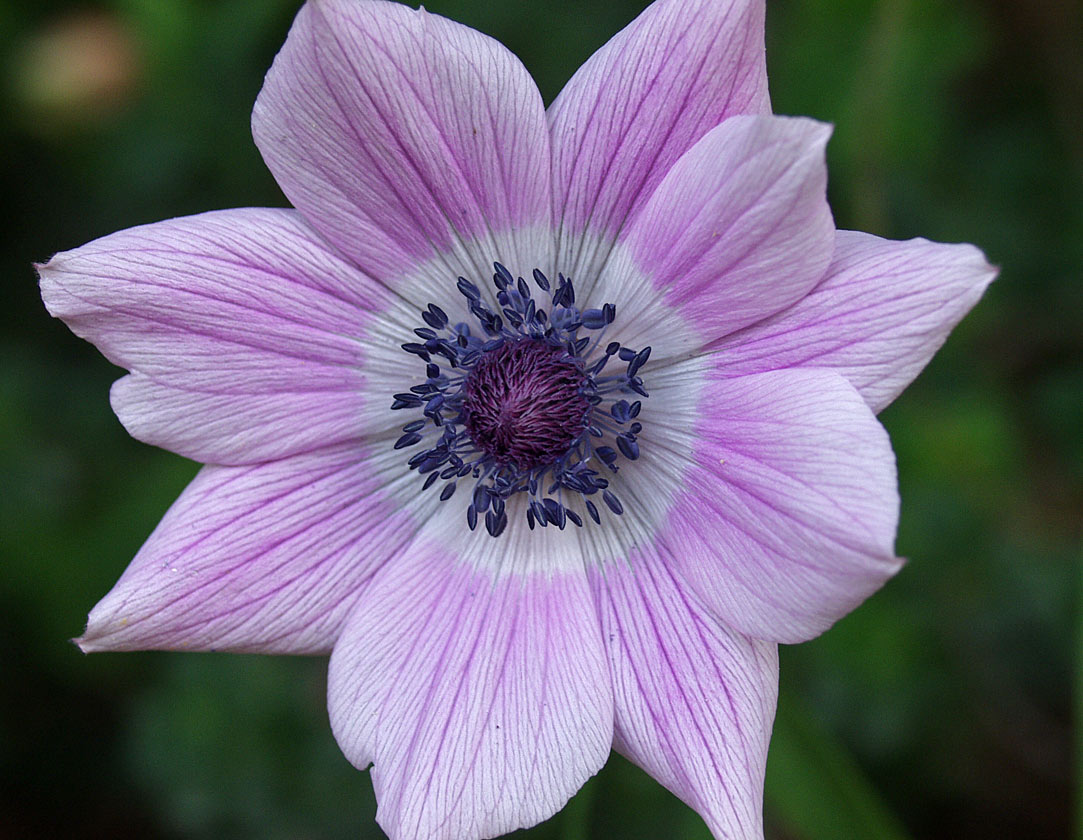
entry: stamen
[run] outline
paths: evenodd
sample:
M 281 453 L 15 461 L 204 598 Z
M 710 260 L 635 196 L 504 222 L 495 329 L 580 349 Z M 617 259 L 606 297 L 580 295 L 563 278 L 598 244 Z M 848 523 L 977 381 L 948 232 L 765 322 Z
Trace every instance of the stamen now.
M 529 526 L 583 527 L 583 517 L 563 503 L 564 493 L 581 496 L 589 518 L 600 524 L 599 510 L 589 497 L 599 494 L 609 511 L 620 516 L 624 507 L 598 469 L 618 472 L 620 458 L 638 460 L 641 400 L 630 402 L 620 394 L 648 396 L 638 372 L 649 359 L 651 347 L 637 351 L 610 340 L 599 353 L 605 331 L 616 320 L 617 308 L 610 302 L 597 309 L 578 310 L 572 280 L 559 273 L 555 284 L 537 268 L 531 273 L 536 287 L 550 297 L 550 310 L 539 309 L 528 283 L 497 262 L 493 279 L 500 312 L 491 311 L 476 284 L 460 276 L 456 283 L 481 331 L 475 334 L 467 323 L 451 324 L 445 311 L 431 302 L 420 314 L 426 326 L 413 330 L 419 341 L 403 343 L 402 349 L 424 361 L 426 380 L 393 397 L 392 410 L 421 408 L 423 417 L 405 424 L 393 448 L 405 449 L 426 441 L 429 447 L 407 460 L 409 468 L 427 476 L 422 489 L 445 480 L 439 499 L 446 502 L 455 493 L 459 480 L 470 476 L 475 482 L 466 512 L 468 527 L 475 529 L 482 514 L 487 532 L 496 538 L 507 528 L 506 501 L 518 492 L 528 494 L 525 517 Z M 600 375 L 614 357 L 627 365 L 623 373 Z

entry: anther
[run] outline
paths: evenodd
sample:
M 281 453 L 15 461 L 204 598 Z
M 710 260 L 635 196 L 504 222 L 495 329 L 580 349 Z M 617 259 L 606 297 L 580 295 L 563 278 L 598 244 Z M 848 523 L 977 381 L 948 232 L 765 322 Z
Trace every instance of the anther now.
M 639 372 L 650 357 L 650 346 L 638 351 L 611 341 L 598 351 L 605 330 L 616 320 L 616 306 L 607 302 L 599 308 L 577 309 L 573 281 L 559 273 L 554 284 L 539 268 L 532 272 L 533 284 L 551 300 L 549 309 L 540 309 L 525 278 L 513 276 L 504 264 L 494 263 L 493 282 L 499 309 L 493 312 L 477 284 L 460 276 L 455 285 L 482 331 L 475 334 L 467 323 L 452 324 L 446 311 L 432 302 L 419 314 L 426 325 L 413 330 L 418 341 L 403 343 L 402 349 L 425 362 L 425 381 L 393 396 L 392 410 L 421 408 L 423 417 L 406 423 L 393 447 L 403 450 L 427 441 L 428 448 L 409 457 L 408 467 L 425 476 L 423 491 L 444 480 L 440 501 L 452 499 L 460 480 L 470 477 L 474 483 L 466 510 L 468 528 L 475 530 L 481 517 L 490 536 L 501 536 L 508 524 L 506 501 L 520 492 L 528 495 L 525 511 L 528 527 L 582 527 L 585 519 L 568 506 L 578 497 L 592 522 L 600 523 L 598 508 L 591 499 L 599 494 L 607 509 L 620 516 L 624 507 L 598 470 L 618 471 L 621 457 L 633 462 L 640 457 L 640 400 L 630 402 L 620 394 L 647 395 Z M 627 366 L 623 373 L 600 376 L 607 363 L 616 357 Z M 599 331 L 595 337 L 580 332 Z

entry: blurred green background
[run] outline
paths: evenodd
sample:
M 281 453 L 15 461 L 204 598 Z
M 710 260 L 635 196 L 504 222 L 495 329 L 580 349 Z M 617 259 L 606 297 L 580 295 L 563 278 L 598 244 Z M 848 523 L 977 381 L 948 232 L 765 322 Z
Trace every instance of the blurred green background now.
M 839 225 L 894 237 L 976 242 L 1003 269 L 999 280 L 914 386 L 882 415 L 897 449 L 903 504 L 898 549 L 910 563 L 883 591 L 821 639 L 783 652 L 782 698 L 768 773 L 766 817 L 771 840 L 1083 837 L 1073 813 L 1073 696 L 1078 697 L 1080 542 L 1083 478 L 1083 12 L 1068 0 L 769 0 L 768 59 L 776 112 L 813 115 L 837 125 L 829 151 L 832 202 Z M 299 3 L 294 0 L 120 0 L 84 3 L 28 1 L 0 5 L 0 185 L 7 209 L 0 239 L 5 300 L 0 355 L 0 610 L 6 627 L 0 638 L 0 838 L 379 838 L 370 783 L 340 756 L 326 722 L 324 660 L 155 653 L 84 657 L 69 642 L 197 466 L 129 439 L 109 410 L 106 391 L 119 372 L 44 313 L 30 263 L 122 227 L 219 207 L 285 204 L 249 137 L 249 110 Z M 644 7 L 644 0 L 434 0 L 427 7 L 493 34 L 521 56 L 549 101 L 581 61 Z M 697 817 L 628 762 L 615 758 L 560 815 L 521 836 L 539 840 L 708 838 Z

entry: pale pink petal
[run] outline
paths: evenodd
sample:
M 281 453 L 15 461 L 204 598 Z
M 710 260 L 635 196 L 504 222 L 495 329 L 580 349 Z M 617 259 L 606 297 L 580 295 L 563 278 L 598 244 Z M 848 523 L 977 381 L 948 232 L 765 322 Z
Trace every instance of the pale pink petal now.
M 321 653 L 329 651 L 369 576 L 410 541 L 415 525 L 381 489 L 389 464 L 384 446 L 367 459 L 362 449 L 350 444 L 251 467 L 204 467 L 168 512 L 109 594 L 91 612 L 85 634 L 77 641 L 84 651 L 151 649 L 219 650 L 286 653 Z
M 361 420 L 371 413 L 365 411 L 359 384 L 355 393 L 299 392 L 272 389 L 262 394 L 212 393 L 170 386 L 138 372 L 119 378 L 109 391 L 112 407 L 128 432 L 136 439 L 174 451 L 203 462 L 226 464 L 255 463 L 359 438 L 364 429 Z M 387 409 L 386 398 L 379 407 Z
M 894 458 L 886 433 L 855 389 L 837 373 L 820 370 L 784 370 L 733 378 L 715 378 L 705 387 L 693 459 L 695 466 L 686 477 L 687 490 L 674 506 L 661 538 L 675 566 L 723 622 L 750 636 L 782 642 L 797 642 L 816 636 L 878 589 L 901 565 L 892 552 L 899 507 Z
M 622 273 L 626 257 L 639 267 L 670 306 L 676 308 L 705 341 L 713 340 L 791 305 L 816 285 L 828 267 L 834 245 L 834 226 L 826 198 L 826 169 L 824 150 L 831 128 L 805 118 L 735 117 L 714 128 L 677 162 L 620 240 L 625 247 L 605 270 Z
M 739 375 L 787 367 L 830 367 L 845 375 L 877 413 L 889 405 L 918 374 L 962 318 L 976 303 L 997 273 L 975 246 L 933 243 L 923 239 L 893 241 L 858 232 L 838 231 L 833 261 L 825 276 L 812 292 L 789 308 L 746 329 L 728 336 L 716 348 L 725 361 L 718 368 L 723 375 Z
M 560 262 L 564 272 L 583 280 L 591 265 L 600 266 L 617 233 L 653 192 L 671 166 L 709 130 L 732 115 L 770 113 L 764 53 L 764 3 L 760 0 L 658 0 L 599 50 L 576 73 L 549 109 L 554 161 L 554 216 L 561 226 Z M 579 238 L 587 229 L 599 237 L 586 244 Z
M 642 552 L 627 562 L 610 563 L 593 571 L 592 578 L 613 676 L 615 701 L 615 748 L 649 773 L 702 815 L 715 838 L 763 838 L 762 819 L 763 781 L 777 693 L 778 666 L 776 645 L 740 636 L 716 621 L 650 552 Z
M 378 803 L 377 820 L 392 840 L 459 840 L 494 837 L 541 821 L 554 814 L 607 759 L 612 737 L 612 695 L 596 615 L 583 569 L 525 572 L 513 556 L 497 571 L 465 564 L 448 549 L 422 542 L 383 568 L 363 594 L 331 656 L 328 704 L 335 737 L 349 760 L 361 769 L 373 762 L 372 777 Z M 459 542 L 493 541 L 486 533 L 465 532 Z
M 384 0 L 315 0 L 303 6 L 265 82 L 253 111 L 253 132 L 261 154 L 288 198 L 319 231 L 370 274 L 392 282 L 406 270 L 399 256 L 405 252 L 416 262 L 464 246 L 486 277 L 498 252 L 491 234 L 549 223 L 549 143 L 541 95 L 521 63 L 498 42 L 450 20 Z
M 133 436 L 204 462 L 239 464 L 276 458 L 359 437 L 372 422 L 385 423 L 388 396 L 366 398 L 365 365 L 384 351 L 363 342 L 366 328 L 381 309 L 392 306 L 389 293 L 338 256 L 291 210 L 248 209 L 213 212 L 120 231 L 58 256 L 39 268 L 43 298 L 51 314 L 64 320 L 76 334 L 94 343 L 111 361 L 135 372 L 115 385 L 112 405 Z

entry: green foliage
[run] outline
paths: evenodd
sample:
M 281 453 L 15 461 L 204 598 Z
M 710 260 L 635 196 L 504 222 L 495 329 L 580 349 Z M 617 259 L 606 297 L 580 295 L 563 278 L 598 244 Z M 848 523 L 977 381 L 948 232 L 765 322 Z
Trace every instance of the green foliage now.
M 859 840 L 906 840 L 907 835 L 853 759 L 837 741 L 817 723 L 811 712 L 796 698 L 783 696 L 780 701 L 774 730 L 768 777 L 769 783 L 765 793 L 768 811 L 793 836 L 807 840 L 832 840 L 843 837 Z

